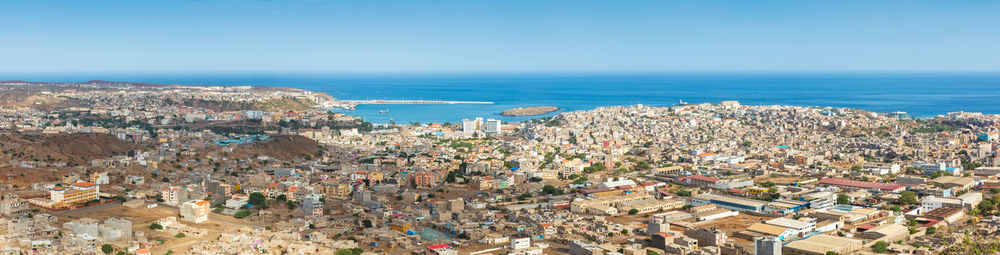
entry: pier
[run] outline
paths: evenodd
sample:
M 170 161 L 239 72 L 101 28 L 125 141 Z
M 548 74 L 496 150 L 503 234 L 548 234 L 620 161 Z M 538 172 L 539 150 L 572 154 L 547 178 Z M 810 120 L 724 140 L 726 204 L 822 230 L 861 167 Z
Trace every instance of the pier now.
M 477 101 L 447 101 L 425 100 L 344 100 L 340 102 L 352 105 L 369 104 L 494 104 L 493 102 Z
M 430 100 L 338 100 L 324 104 L 323 107 L 327 108 L 334 107 L 352 110 L 358 105 L 364 104 L 383 105 L 407 105 L 430 104 L 472 104 L 487 105 L 494 104 L 494 102 L 482 101 L 452 101 Z

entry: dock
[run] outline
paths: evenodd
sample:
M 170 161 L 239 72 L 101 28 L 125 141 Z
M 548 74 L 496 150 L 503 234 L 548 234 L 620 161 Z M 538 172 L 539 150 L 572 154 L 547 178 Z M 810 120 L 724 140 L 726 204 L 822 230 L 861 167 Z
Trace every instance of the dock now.
M 358 105 L 364 104 L 381 105 L 408 105 L 431 104 L 468 104 L 489 105 L 494 104 L 494 102 L 482 101 L 452 101 L 430 100 L 338 100 L 325 105 L 340 108 L 349 109 L 353 109 Z

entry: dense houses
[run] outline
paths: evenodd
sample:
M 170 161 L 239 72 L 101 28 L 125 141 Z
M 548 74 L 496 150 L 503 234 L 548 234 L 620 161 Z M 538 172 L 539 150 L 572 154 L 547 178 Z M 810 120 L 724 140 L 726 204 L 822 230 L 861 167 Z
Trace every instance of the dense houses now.
M 746 106 L 734 101 L 665 107 L 611 106 L 515 123 L 479 118 L 453 123 L 372 124 L 353 117 L 308 106 L 330 104 L 329 97 L 298 90 L 262 92 L 250 87 L 185 87 L 149 89 L 139 85 L 95 83 L 61 87 L 53 95 L 89 102 L 89 107 L 72 109 L 73 113 L 6 109 L 0 112 L 0 130 L 11 136 L 105 134 L 118 141 L 139 146 L 95 158 L 58 160 L 18 156 L 19 149 L 3 147 L 5 167 L 44 172 L 31 177 L 5 173 L 0 208 L 4 251 L 66 254 L 99 252 L 103 245 L 131 254 L 234 254 L 238 253 L 339 254 L 605 254 L 845 254 L 896 251 L 927 255 L 965 247 L 949 239 L 995 235 L 1000 228 L 995 217 L 1000 190 L 996 116 L 960 113 L 939 117 L 936 124 L 854 109 L 783 106 Z M 258 109 L 251 107 L 275 100 L 310 103 L 298 109 Z M 248 107 L 218 107 L 221 102 Z

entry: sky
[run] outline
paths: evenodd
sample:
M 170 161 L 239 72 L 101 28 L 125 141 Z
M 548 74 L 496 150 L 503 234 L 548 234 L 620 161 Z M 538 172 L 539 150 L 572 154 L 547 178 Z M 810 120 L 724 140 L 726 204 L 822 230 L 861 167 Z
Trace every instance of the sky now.
M 0 73 L 94 72 L 199 72 L 243 71 L 286 72 L 642 72 L 927 71 L 1000 71 L 1000 1 L 641 1 L 524 1 L 520 0 L 396 1 L 245 0 L 111 1 L 0 1 Z

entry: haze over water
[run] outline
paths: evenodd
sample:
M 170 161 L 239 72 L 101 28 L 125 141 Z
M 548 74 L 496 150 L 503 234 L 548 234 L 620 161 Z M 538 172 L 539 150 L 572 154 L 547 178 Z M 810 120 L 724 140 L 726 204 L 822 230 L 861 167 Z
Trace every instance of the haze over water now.
M 857 108 L 879 112 L 906 111 L 912 116 L 929 117 L 955 111 L 1000 113 L 1000 73 L 947 74 L 894 73 L 838 74 L 821 73 L 771 74 L 652 74 L 620 73 L 592 74 L 300 74 L 284 74 L 132 74 L 110 75 L 75 74 L 69 75 L 3 75 L 0 79 L 18 79 L 34 81 L 82 81 L 94 79 L 175 84 L 210 85 L 251 85 L 292 87 L 328 93 L 338 99 L 408 99 L 474 101 L 492 101 L 495 105 L 359 105 L 355 111 L 342 111 L 376 123 L 387 123 L 391 119 L 398 123 L 417 122 L 457 122 L 464 118 L 484 117 L 501 119 L 506 122 L 526 120 L 537 117 L 507 117 L 498 114 L 505 109 L 532 106 L 556 106 L 566 111 L 587 110 L 603 106 L 643 104 L 653 106 L 672 106 L 682 100 L 689 103 L 717 102 L 725 100 L 737 100 L 746 105 L 771 105 L 824 106 Z

